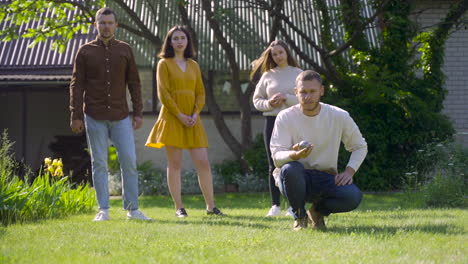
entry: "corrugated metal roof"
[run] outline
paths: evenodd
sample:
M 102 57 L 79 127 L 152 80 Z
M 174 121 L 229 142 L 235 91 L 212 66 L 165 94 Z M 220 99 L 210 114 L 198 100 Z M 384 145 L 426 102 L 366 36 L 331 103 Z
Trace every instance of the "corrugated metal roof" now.
M 70 81 L 71 77 L 71 75 L 70 74 L 62 75 L 44 75 L 46 74 L 36 75 L 27 74 L 19 75 L 6 75 L 0 74 L 0 80 L 3 81 L 42 81 L 46 80 L 47 81 Z
M 0 42 L 0 75 L 8 74 L 9 75 L 33 75 L 48 74 L 52 73 L 57 74 L 71 74 L 75 56 L 80 46 L 96 38 L 96 31 L 91 24 L 88 30 L 88 34 L 77 33 L 68 43 L 64 52 L 60 53 L 56 50 L 51 50 L 52 45 L 54 38 L 47 39 L 45 42 L 40 42 L 32 48 L 27 47 L 33 42 L 33 39 L 27 38 L 21 38 L 5 42 Z M 154 54 L 148 55 L 156 49 L 140 45 L 146 41 L 135 37 L 121 28 L 117 32 L 121 31 L 123 36 L 123 40 L 131 43 L 134 49 L 134 53 L 138 66 L 146 66 L 151 65 L 152 61 L 147 59 Z M 31 21 L 27 23 L 23 23 L 20 27 L 20 32 L 28 28 L 33 28 L 44 21 Z M 9 23 L 0 23 L 0 29 L 4 29 L 13 26 Z M 68 17 L 70 18 L 80 11 L 69 11 Z M 12 2 L 8 0 L 0 0 L 0 4 Z M 50 15 L 50 10 L 44 15 L 45 16 Z M 74 0 L 78 2 L 84 2 L 81 0 Z
M 266 47 L 270 38 L 269 31 L 272 22 L 267 11 L 249 6 L 249 1 L 224 0 L 212 2 L 216 7 L 224 9 L 224 14 L 217 14 L 220 26 L 227 40 L 231 44 L 235 51 L 236 60 L 242 70 L 250 70 L 250 63 L 257 58 Z M 221 46 L 216 40 L 214 34 L 209 25 L 204 11 L 201 7 L 201 0 L 186 1 L 188 18 L 198 37 L 198 61 L 202 69 L 228 71 L 229 67 L 226 56 Z M 181 24 L 181 17 L 177 8 L 177 1 L 171 0 L 164 1 L 150 0 L 122 0 L 134 13 L 147 28 L 151 32 L 163 40 L 166 32 L 175 25 Z M 312 5 L 314 1 L 310 0 L 299 1 L 293 0 L 285 0 L 283 12 L 297 27 L 316 42 L 320 44 L 320 11 Z M 118 34 L 123 39 L 130 42 L 136 49 L 147 50 L 139 52 L 146 54 L 145 58 L 148 65 L 154 65 L 159 48 L 157 48 L 149 41 L 122 30 Z M 333 30 L 333 42 L 337 45 L 344 43 L 345 32 L 338 18 L 338 11 L 339 0 L 326 0 L 329 10 L 332 24 L 330 26 Z M 290 27 L 285 25 L 285 31 L 296 43 L 301 50 L 308 54 L 320 65 L 321 61 L 319 54 Z M 132 17 L 113 1 L 108 1 L 110 6 L 119 13 L 119 21 L 132 25 L 136 25 Z M 378 45 L 376 27 L 368 27 L 365 32 L 372 46 Z M 362 15 L 367 18 L 374 14 L 369 0 L 362 0 Z M 310 67 L 305 62 L 302 67 Z M 280 32 L 278 38 L 284 38 Z M 271 5 L 272 0 L 266 0 Z
M 269 38 L 269 30 L 272 22 L 267 11 L 250 7 L 243 1 L 226 0 L 214 2 L 220 7 L 224 8 L 225 12 L 219 16 L 220 25 L 228 41 L 234 48 L 237 61 L 241 70 L 250 70 L 250 63 L 258 57 L 268 44 Z M 40 43 L 30 50 L 26 47 L 33 41 L 29 39 L 21 39 L 0 43 L 0 68 L 2 72 L 21 69 L 38 70 L 52 66 L 58 69 L 66 69 L 70 72 L 74 56 L 81 45 L 95 38 L 95 33 L 76 35 L 68 44 L 65 52 L 61 54 L 50 50 L 52 40 L 48 40 L 44 43 Z M 126 5 L 126 11 L 114 1 L 108 1 L 110 7 L 114 9 L 118 16 L 119 23 L 138 28 L 138 24 L 146 26 L 147 31 L 163 40 L 166 33 L 173 25 L 181 24 L 181 18 L 177 8 L 177 0 L 122 0 Z M 186 8 L 191 25 L 197 33 L 198 41 L 198 60 L 203 70 L 212 70 L 229 71 L 229 66 L 226 56 L 209 25 L 205 13 L 201 7 L 201 0 L 187 1 Z M 283 13 L 300 29 L 315 41 L 320 43 L 320 11 L 313 7 L 313 0 L 296 1 L 292 0 L 285 0 Z M 128 42 L 133 48 L 138 65 L 153 67 L 157 59 L 156 56 L 159 51 L 159 47 L 149 40 L 121 28 L 116 31 L 117 38 Z M 339 0 L 325 0 L 330 8 L 331 24 L 334 33 L 333 42 L 338 45 L 344 42 L 344 30 L 337 17 Z M 314 58 L 317 63 L 322 64 L 318 52 L 302 39 L 293 29 L 286 25 L 285 30 L 303 52 Z M 366 29 L 366 34 L 373 45 L 378 45 L 376 27 Z M 360 0 L 364 3 L 362 13 L 364 17 L 370 17 L 373 12 L 367 0 Z M 36 22 L 32 22 L 22 25 L 23 28 L 33 27 Z M 304 68 L 311 67 L 305 63 L 301 63 Z M 131 11 L 133 16 L 129 15 L 127 11 Z M 10 25 L 4 24 L 0 27 L 6 27 Z M 280 32 L 278 38 L 284 37 Z M 8 1 L 0 0 L 0 3 Z

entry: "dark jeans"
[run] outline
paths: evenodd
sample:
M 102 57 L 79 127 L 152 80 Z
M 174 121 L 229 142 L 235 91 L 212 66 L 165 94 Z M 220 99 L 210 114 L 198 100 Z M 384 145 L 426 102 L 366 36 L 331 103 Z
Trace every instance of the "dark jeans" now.
M 269 188 L 271 197 L 272 205 L 280 205 L 280 193 L 281 195 L 279 188 L 275 185 L 275 181 L 273 176 L 272 174 L 275 168 L 271 155 L 270 144 L 271 137 L 275 122 L 276 116 L 266 116 L 264 127 L 264 132 L 263 130 L 265 148 L 266 150 L 269 167 L 269 177 L 268 175 L 269 183 Z
M 300 162 L 294 161 L 286 164 L 281 168 L 280 177 L 279 188 L 281 192 L 288 200 L 292 208 L 295 215 L 295 219 L 304 217 L 306 216 L 305 203 L 313 203 L 317 211 L 323 215 L 327 216 L 332 213 L 347 212 L 356 209 L 362 200 L 362 193 L 357 186 L 353 184 L 341 186 L 336 186 L 335 183 L 334 175 L 315 170 L 307 170 Z

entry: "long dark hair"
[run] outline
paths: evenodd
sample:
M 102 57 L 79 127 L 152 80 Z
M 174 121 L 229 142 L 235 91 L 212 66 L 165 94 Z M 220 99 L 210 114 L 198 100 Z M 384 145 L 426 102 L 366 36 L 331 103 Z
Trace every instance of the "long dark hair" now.
M 175 55 L 174 49 L 171 44 L 171 40 L 172 36 L 175 31 L 180 31 L 184 33 L 186 35 L 187 39 L 187 45 L 184 52 L 184 57 L 187 58 L 193 58 L 195 55 L 195 51 L 193 47 L 192 40 L 192 38 L 189 32 L 184 26 L 178 26 L 180 25 L 176 26 L 175 26 L 169 30 L 165 38 L 159 54 L 158 55 L 159 58 L 173 58 Z
M 254 61 L 253 62 L 253 69 L 250 76 L 251 80 L 259 70 L 261 75 L 262 74 L 277 66 L 277 64 L 275 63 L 271 54 L 271 51 L 273 47 L 278 45 L 284 48 L 285 51 L 287 55 L 287 62 L 289 66 L 298 67 L 300 66 L 298 64 L 292 55 L 287 45 L 284 41 L 280 40 L 276 40 L 272 42 L 271 42 L 267 49 L 263 52 L 259 58 Z

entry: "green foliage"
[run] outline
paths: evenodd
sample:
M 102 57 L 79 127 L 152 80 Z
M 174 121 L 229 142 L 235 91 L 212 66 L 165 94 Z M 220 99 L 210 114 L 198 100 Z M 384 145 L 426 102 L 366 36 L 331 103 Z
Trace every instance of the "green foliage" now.
M 263 138 L 263 134 L 260 133 L 255 137 L 254 142 L 251 148 L 245 152 L 244 157 L 248 163 L 253 173 L 248 174 L 244 174 L 238 160 L 225 160 L 218 164 L 214 164 L 214 173 L 218 175 L 222 175 L 225 184 L 237 184 L 240 186 L 244 186 L 247 179 L 258 178 L 263 180 L 268 179 L 269 170 L 268 167 L 268 162 Z M 247 189 L 246 186 L 241 189 Z M 265 188 L 257 187 L 263 190 Z M 259 180 L 258 181 L 263 183 L 263 181 Z M 253 188 L 251 191 L 255 191 Z
M 242 170 L 238 160 L 225 160 L 220 163 L 214 165 L 214 169 L 213 170 L 214 174 L 222 176 L 223 179 L 225 184 L 234 184 L 236 175 L 243 175 Z
M 90 189 L 88 184 L 83 186 L 74 186 L 67 181 L 68 177 L 59 178 L 50 176 L 48 172 L 39 174 L 31 184 L 22 180 L 14 173 L 17 165 L 13 160 L 11 156 L 10 151 L 12 145 L 9 141 L 6 132 L 4 132 L 1 140 L 0 149 L 0 216 L 1 224 L 8 225 L 16 222 L 31 221 L 40 219 L 60 217 L 83 212 L 89 212 L 95 204 L 95 194 Z
M 169 194 L 166 177 L 166 172 L 160 169 L 154 167 L 151 161 L 145 161 L 137 165 L 139 191 L 139 195 Z M 109 190 L 111 195 L 122 195 L 122 187 L 120 169 L 120 164 L 118 160 L 118 155 L 115 146 L 110 146 L 108 150 Z M 200 193 L 200 189 L 198 183 L 198 176 L 196 171 L 188 170 L 183 171 L 181 176 L 182 184 L 182 194 L 193 194 Z M 216 168 L 213 177 L 214 190 L 218 192 L 223 189 L 222 186 L 224 182 L 220 173 L 216 173 Z
M 120 171 L 120 164 L 118 158 L 117 150 L 116 150 L 115 146 L 112 145 L 108 147 L 108 169 L 109 173 L 114 174 L 119 173 Z
M 9 23 L 10 26 L 0 31 L 0 37 L 2 41 L 9 41 L 20 37 L 33 39 L 32 43 L 28 46 L 33 47 L 38 43 L 43 42 L 50 38 L 54 38 L 52 45 L 53 50 L 58 49 L 59 53 L 65 50 L 67 42 L 76 34 L 82 33 L 84 34 L 88 33 L 89 27 L 94 20 L 94 14 L 97 9 L 104 6 L 105 2 L 104 0 L 77 2 L 49 1 L 42 0 L 15 0 L 8 4 L 0 5 L 0 23 Z M 34 27 L 28 27 L 25 31 L 21 31 L 21 24 L 26 23 L 31 23 L 33 22 L 40 23 Z M 45 17 L 45 13 L 50 14 Z M 70 16 L 73 12 L 74 16 Z
M 401 188 L 404 184 L 403 176 L 414 162 L 417 151 L 430 142 L 452 138 L 454 131 L 449 119 L 440 112 L 445 93 L 443 86 L 444 74 L 435 68 L 441 69 L 440 59 L 443 54 L 443 42 L 434 42 L 434 34 L 428 33 L 417 34 L 417 27 L 409 18 L 412 6 L 406 1 L 389 1 L 384 11 L 385 26 L 382 32 L 380 46 L 361 50 L 355 47 L 350 50 L 351 60 L 355 66 L 343 73 L 346 85 L 330 89 L 324 101 L 341 107 L 348 111 L 357 123 L 368 144 L 369 151 L 367 157 L 355 179 L 356 183 L 364 190 L 392 190 Z M 344 166 L 349 156 L 340 155 L 339 166 Z M 423 57 L 418 57 L 416 53 L 418 44 Z M 433 56 L 436 52 L 438 58 L 437 63 Z M 418 74 L 422 68 L 424 75 Z
M 265 147 L 263 135 L 264 134 L 260 133 L 255 137 L 253 144 L 251 148 L 245 152 L 244 157 L 247 161 L 249 165 L 252 169 L 252 174 L 258 177 L 268 179 L 269 173 L 269 167 Z
M 427 206 L 432 207 L 441 207 L 445 208 L 450 207 L 461 207 L 468 208 L 468 198 L 466 198 L 468 185 L 466 175 L 446 175 L 439 172 L 431 182 L 423 187 L 422 189 L 424 196 L 424 201 Z
M 468 200 L 466 197 L 468 188 L 468 159 L 468 149 L 458 144 L 448 141 L 430 143 L 423 148 L 418 150 L 414 162 L 411 167 L 411 172 L 405 173 L 405 180 L 407 183 L 407 192 L 417 191 L 422 193 L 422 201 L 425 206 L 436 207 L 466 207 Z
M 165 176 L 165 172 L 159 169 L 155 168 L 150 161 L 146 161 L 137 165 L 138 176 L 139 192 L 140 195 L 153 195 L 161 191 L 160 189 L 161 183 L 166 181 Z

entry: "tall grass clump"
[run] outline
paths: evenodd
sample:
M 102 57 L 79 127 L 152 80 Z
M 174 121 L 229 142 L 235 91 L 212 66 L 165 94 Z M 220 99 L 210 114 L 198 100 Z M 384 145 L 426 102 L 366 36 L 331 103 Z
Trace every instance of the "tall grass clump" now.
M 457 143 L 450 141 L 430 143 L 424 148 L 419 150 L 415 160 L 418 160 L 413 166 L 413 171 L 406 173 L 407 191 L 417 190 L 421 193 L 420 197 L 424 206 L 435 207 L 468 207 L 468 174 L 468 149 Z
M 12 158 L 11 151 L 12 144 L 9 140 L 6 132 L 2 133 L 0 145 L 0 224 L 7 225 L 17 222 L 32 221 L 42 219 L 67 216 L 67 215 L 91 211 L 95 203 L 95 192 L 91 191 L 89 185 L 75 185 L 68 182 L 68 176 L 63 177 L 63 173 L 52 173 L 48 170 L 41 171 L 32 183 L 28 183 L 28 179 L 29 175 L 26 175 L 24 180 L 20 179 L 17 174 L 18 163 Z M 61 172 L 61 168 L 57 172 Z

